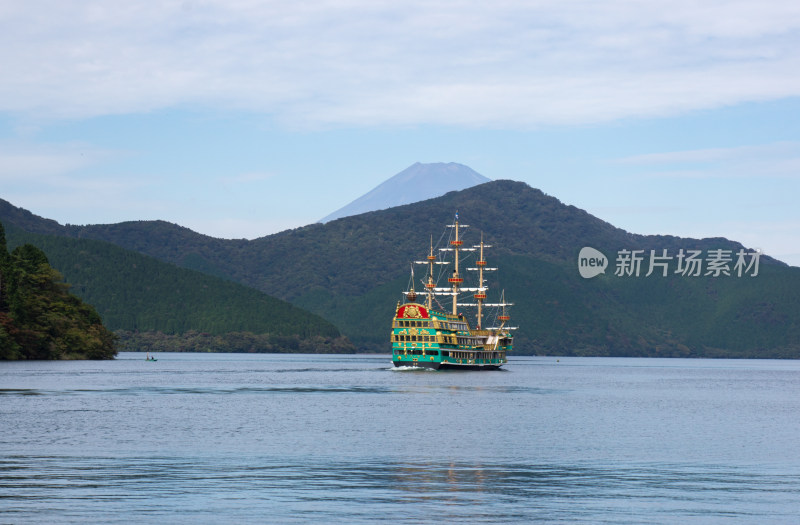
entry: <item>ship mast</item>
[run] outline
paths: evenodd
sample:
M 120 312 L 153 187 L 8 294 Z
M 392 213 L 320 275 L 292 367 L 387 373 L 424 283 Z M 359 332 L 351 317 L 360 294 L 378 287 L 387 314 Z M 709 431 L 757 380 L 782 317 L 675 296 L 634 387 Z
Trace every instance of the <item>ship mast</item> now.
M 411 284 L 409 292 L 407 294 L 406 298 L 408 302 L 415 302 L 417 297 L 417 295 L 414 288 L 414 275 L 413 264 L 411 267 Z
M 461 251 L 474 251 L 479 247 L 466 248 L 462 247 L 463 243 L 461 239 L 461 230 L 470 226 L 458 223 L 458 212 L 456 211 L 454 222 L 445 226 L 455 229 L 454 236 L 449 242 L 451 247 L 437 249 L 441 251 L 454 251 L 454 268 L 452 274 L 448 279 L 450 287 L 446 288 L 436 287 L 433 276 L 435 264 L 450 264 L 450 261 L 438 261 L 434 254 L 432 237 L 431 236 L 430 250 L 426 261 L 413 261 L 417 264 L 425 264 L 429 266 L 428 278 L 424 285 L 428 290 L 427 307 L 433 309 L 433 295 L 451 295 L 453 300 L 452 307 L 452 315 L 458 315 L 458 306 L 463 305 L 458 300 L 459 291 L 476 291 L 483 292 L 485 289 L 481 283 L 479 288 L 462 288 L 464 280 L 461 276 L 459 266 Z M 471 271 L 477 268 L 466 268 Z M 490 271 L 491 268 L 484 268 Z
M 479 245 L 475 245 L 472 250 L 479 249 L 479 258 L 476 262 L 477 267 L 471 267 L 466 270 L 479 272 L 477 288 L 466 288 L 463 290 L 471 290 L 477 292 L 473 295 L 477 303 L 459 303 L 460 306 L 477 306 L 477 312 L 476 316 L 477 322 L 477 328 L 481 329 L 483 324 L 482 319 L 484 306 L 498 306 L 493 304 L 484 303 L 487 297 L 486 292 L 487 288 L 485 284 L 484 272 L 489 271 L 496 271 L 498 268 L 490 268 L 486 266 L 487 262 L 484 257 L 484 248 L 491 248 L 491 245 L 488 245 L 483 242 L 483 234 L 481 234 L 481 241 Z
M 504 293 L 504 288 L 501 293 L 501 300 L 500 304 L 502 308 L 502 311 L 498 318 L 501 322 L 500 326 L 498 330 L 503 328 L 506 322 L 510 320 L 510 316 L 506 312 L 506 306 L 511 306 L 511 303 L 506 303 Z
M 479 270 L 478 289 L 474 296 L 477 301 L 477 329 L 481 330 L 482 322 L 482 306 L 483 302 L 486 298 L 486 292 L 485 294 L 483 273 L 486 262 L 484 259 L 483 251 L 484 249 L 483 234 L 481 231 L 481 239 L 479 247 L 480 250 L 479 255 L 479 259 L 475 262 Z
M 436 287 L 434 280 L 434 265 L 440 265 L 449 264 L 449 261 L 437 261 L 437 256 L 434 254 L 432 236 L 431 234 L 430 246 L 430 250 L 426 261 L 413 261 L 417 264 L 429 266 L 427 281 L 423 284 L 427 290 L 427 295 L 426 306 L 430 311 L 433 307 L 433 297 L 438 289 Z
M 453 303 L 452 310 L 452 314 L 457 316 L 457 305 L 458 291 L 460 286 L 463 281 L 459 274 L 459 254 L 460 248 L 463 243 L 459 238 L 459 231 L 458 212 L 456 211 L 454 223 L 448 227 L 455 227 L 455 234 L 454 239 L 449 242 L 453 246 L 454 256 L 454 270 L 452 276 L 447 281 L 452 284 Z
M 427 300 L 427 305 L 428 311 L 432 309 L 433 294 L 435 286 L 433 280 L 434 266 L 436 258 L 433 252 L 433 247 L 432 236 L 431 234 L 430 245 L 430 249 L 429 254 L 427 257 L 427 261 L 429 265 L 428 279 L 424 286 L 428 289 Z

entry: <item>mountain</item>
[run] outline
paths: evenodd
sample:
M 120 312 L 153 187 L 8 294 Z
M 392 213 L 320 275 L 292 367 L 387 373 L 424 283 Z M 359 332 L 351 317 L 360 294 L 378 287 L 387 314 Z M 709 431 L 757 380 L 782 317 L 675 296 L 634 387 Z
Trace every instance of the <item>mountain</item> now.
M 174 350 L 273 351 L 297 351 L 312 345 L 319 347 L 334 346 L 346 351 L 355 349 L 341 338 L 338 329 L 328 321 L 303 309 L 249 287 L 200 272 L 176 266 L 142 254 L 102 241 L 26 232 L 10 224 L 7 230 L 9 246 L 33 245 L 46 252 L 52 265 L 63 273 L 74 294 L 91 303 L 99 313 L 107 327 L 121 335 L 124 348 L 144 350 L 143 346 L 158 341 L 162 344 L 157 350 L 165 350 L 165 344 Z M 33 216 L 22 215 L 28 220 L 35 220 Z
M 324 223 L 340 218 L 412 203 L 437 197 L 452 191 L 457 191 L 491 181 L 463 164 L 452 163 L 417 163 L 402 171 L 350 203 L 320 220 Z
M 512 322 L 520 326 L 514 351 L 519 354 L 756 357 L 800 357 L 800 270 L 762 255 L 758 277 L 685 277 L 680 275 L 621 278 L 610 272 L 587 280 L 578 275 L 577 256 L 583 246 L 591 246 L 611 257 L 622 249 L 660 250 L 730 250 L 734 254 L 744 246 L 724 238 L 690 239 L 671 236 L 643 236 L 629 233 L 520 182 L 499 180 L 420 202 L 290 230 L 251 241 L 229 241 L 211 238 L 163 222 L 133 222 L 114 225 L 61 227 L 61 235 L 103 239 L 176 264 L 195 267 L 274 295 L 330 320 L 363 351 L 387 351 L 388 319 L 408 282 L 409 262 L 426 255 L 431 234 L 438 237 L 457 209 L 463 223 L 471 224 L 464 243 L 476 242 L 481 232 L 493 248 L 487 255 L 490 265 L 501 267 L 496 281 L 489 283 L 493 290 L 505 289 L 507 298 L 513 303 Z M 36 220 L 24 215 L 29 228 L 38 228 Z M 43 221 L 43 229 L 53 225 Z

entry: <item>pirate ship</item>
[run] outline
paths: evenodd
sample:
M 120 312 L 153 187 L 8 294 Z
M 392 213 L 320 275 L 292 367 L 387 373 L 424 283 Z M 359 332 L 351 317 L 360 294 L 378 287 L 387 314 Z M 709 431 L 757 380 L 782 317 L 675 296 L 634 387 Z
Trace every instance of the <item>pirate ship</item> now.
M 447 246 L 437 249 L 441 255 L 435 254 L 432 237 L 427 260 L 414 262 L 428 267 L 426 277 L 422 282 L 426 291 L 419 294 L 414 289 L 413 265 L 410 288 L 404 293 L 404 300 L 398 302 L 392 324 L 392 362 L 397 367 L 419 367 L 435 369 L 449 369 L 488 370 L 497 369 L 507 363 L 507 352 L 512 350 L 513 337 L 511 332 L 515 327 L 506 326 L 510 318 L 506 311 L 511 304 L 505 302 L 505 292 L 501 293 L 499 302 L 487 303 L 488 288 L 484 273 L 498 270 L 487 266 L 483 251 L 491 246 L 483 243 L 482 235 L 480 244 L 465 248 L 460 230 L 470 227 L 459 223 L 457 211 L 453 223 L 446 226 L 446 234 L 441 237 L 447 240 Z M 476 278 L 473 286 L 466 285 L 459 263 L 477 253 L 474 267 L 466 267 Z M 449 310 L 438 301 L 441 296 L 451 296 L 452 306 Z M 445 280 L 448 285 L 440 286 Z

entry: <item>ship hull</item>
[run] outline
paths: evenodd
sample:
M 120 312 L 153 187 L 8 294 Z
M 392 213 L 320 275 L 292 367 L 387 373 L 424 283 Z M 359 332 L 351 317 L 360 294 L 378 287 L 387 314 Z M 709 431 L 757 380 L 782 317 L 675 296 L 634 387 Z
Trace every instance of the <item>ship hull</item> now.
M 411 362 L 393 361 L 394 367 L 420 368 L 436 370 L 467 370 L 471 371 L 480 370 L 500 370 L 502 365 L 498 364 L 458 364 L 442 362 L 423 362 L 425 361 Z
M 415 303 L 406 303 L 399 306 L 392 324 L 392 362 L 397 367 L 463 370 L 496 370 L 507 363 L 506 353 L 512 349 L 512 340 L 510 334 L 501 330 L 489 330 L 471 329 L 463 316 L 447 314 L 443 312 L 432 310 L 421 304 Z

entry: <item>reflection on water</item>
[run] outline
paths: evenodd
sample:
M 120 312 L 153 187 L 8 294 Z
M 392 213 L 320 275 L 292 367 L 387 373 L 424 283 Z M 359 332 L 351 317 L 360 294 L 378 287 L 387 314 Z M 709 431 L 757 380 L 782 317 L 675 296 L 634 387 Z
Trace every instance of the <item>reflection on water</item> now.
M 549 358 L 512 358 L 506 372 L 393 372 L 387 356 L 159 355 L 159 362 L 147 363 L 137 354 L 124 354 L 117 361 L 0 363 L 0 523 L 436 523 L 800 523 L 800 457 L 796 456 L 800 428 L 800 362 Z
M 604 516 L 624 516 L 619 522 L 672 523 L 685 520 L 705 523 L 736 518 L 741 522 L 791 522 L 800 496 L 799 476 L 697 465 L 597 466 L 441 462 L 339 461 L 327 458 L 288 461 L 275 458 L 215 456 L 200 458 L 173 457 L 123 458 L 87 456 L 14 456 L 0 459 L 0 489 L 5 517 L 12 522 L 28 521 L 45 512 L 63 522 L 80 521 L 88 515 L 103 523 L 130 521 L 130 516 L 119 512 L 133 512 L 139 522 L 215 521 L 224 514 L 226 521 L 291 522 L 432 522 L 444 519 L 473 523 L 544 521 L 595 522 Z

